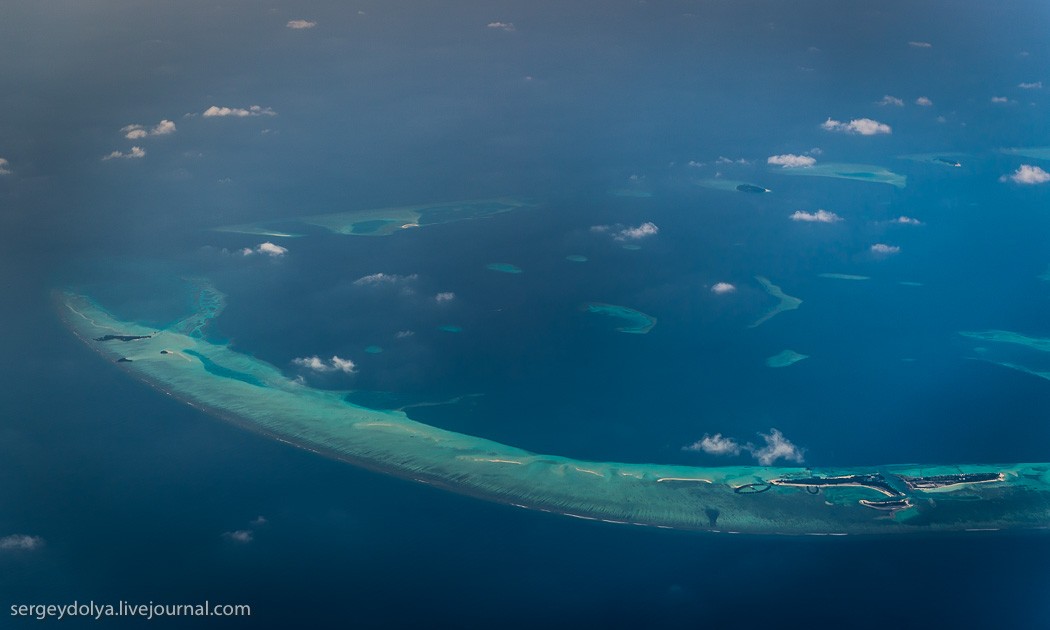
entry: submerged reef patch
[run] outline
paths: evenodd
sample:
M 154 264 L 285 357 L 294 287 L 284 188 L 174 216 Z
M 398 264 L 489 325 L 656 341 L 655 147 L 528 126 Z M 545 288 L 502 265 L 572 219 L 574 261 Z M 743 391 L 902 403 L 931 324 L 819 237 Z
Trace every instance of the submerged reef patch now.
M 603 303 L 589 303 L 584 305 L 586 312 L 612 317 L 625 323 L 615 329 L 620 332 L 635 334 L 647 334 L 656 324 L 656 318 L 631 308 L 623 306 Z

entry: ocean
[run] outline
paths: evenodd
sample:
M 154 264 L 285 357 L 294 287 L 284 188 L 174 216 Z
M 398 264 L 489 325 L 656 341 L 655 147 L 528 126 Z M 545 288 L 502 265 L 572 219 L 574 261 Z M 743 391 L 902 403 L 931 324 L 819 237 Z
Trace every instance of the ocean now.
M 1050 358 L 1034 348 L 965 338 L 959 332 L 1001 330 L 1047 338 L 1048 186 L 1009 181 L 1020 165 L 1050 166 L 1001 149 L 1048 146 L 1044 90 L 1020 85 L 1047 80 L 1046 7 L 1034 1 L 992 9 L 980 3 L 628 3 L 317 3 L 267 7 L 190 2 L 170 7 L 12 5 L 0 10 L 0 124 L 0 213 L 0 357 L 0 542 L 0 627 L 33 624 L 8 615 L 8 605 L 73 602 L 248 603 L 253 616 L 214 624 L 232 627 L 593 626 L 1041 628 L 1049 624 L 1050 542 L 1043 532 L 990 532 L 845 538 L 712 534 L 599 523 L 498 505 L 355 468 L 223 422 L 136 380 L 80 343 L 57 318 L 54 288 L 80 286 L 118 314 L 163 328 L 187 313 L 191 297 L 183 278 L 208 277 L 229 299 L 206 334 L 320 388 L 344 391 L 351 400 L 405 411 L 421 422 L 538 452 L 589 460 L 710 466 L 754 463 L 746 449 L 733 458 L 685 449 L 710 434 L 756 444 L 777 428 L 813 467 L 1048 461 L 1050 392 Z M 355 210 L 493 197 L 525 198 L 533 206 L 485 218 L 405 229 L 386 237 L 349 236 L 287 222 L 302 238 L 262 237 L 211 228 Z M 767 158 L 787 154 L 832 163 L 881 166 L 908 178 L 905 187 L 839 178 L 787 176 Z M 657 320 L 646 335 L 617 331 L 624 322 L 585 310 L 592 303 L 623 305 Z M 865 117 L 893 126 L 891 134 L 838 133 L 821 124 Z M 775 303 L 756 278 L 762 276 L 802 303 L 751 328 Z M 356 371 L 311 370 L 296 361 L 350 359 Z M 763 195 L 710 188 L 708 180 L 745 182 L 771 190 Z M 808 357 L 779 369 L 765 362 L 786 349 Z M 792 221 L 792 213 L 835 212 L 838 222 Z M 244 116 L 204 116 L 211 105 L 250 108 Z M 148 135 L 159 120 L 174 121 L 176 133 Z M 144 146 L 145 158 L 101 158 Z M 288 249 L 277 257 L 255 249 L 265 241 Z M 957 156 L 957 167 L 911 154 Z M 490 263 L 514 264 L 522 273 L 493 272 Z M 126 138 L 128 124 L 142 124 L 146 137 Z

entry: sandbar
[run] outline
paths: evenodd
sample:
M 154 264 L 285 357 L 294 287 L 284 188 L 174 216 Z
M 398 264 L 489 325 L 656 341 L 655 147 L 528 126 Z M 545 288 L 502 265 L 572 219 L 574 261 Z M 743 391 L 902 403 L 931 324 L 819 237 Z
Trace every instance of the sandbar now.
M 768 294 L 778 299 L 778 303 L 756 321 L 749 325 L 750 328 L 755 328 L 782 312 L 798 309 L 802 303 L 801 299 L 785 294 L 779 286 L 773 284 L 766 278 L 762 276 L 755 276 L 755 279 L 761 284 Z

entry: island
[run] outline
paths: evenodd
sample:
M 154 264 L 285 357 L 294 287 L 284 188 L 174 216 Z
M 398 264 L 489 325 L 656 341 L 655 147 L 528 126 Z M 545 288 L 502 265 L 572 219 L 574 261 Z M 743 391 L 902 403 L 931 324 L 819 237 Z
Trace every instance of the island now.
M 821 163 L 805 168 L 777 169 L 770 172 L 787 176 L 824 177 L 887 184 L 899 188 L 905 188 L 907 180 L 906 176 L 895 173 L 884 167 L 864 164 L 842 163 Z
M 769 189 L 752 183 L 716 177 L 707 179 L 694 180 L 695 184 L 703 187 L 718 190 L 756 194 L 773 192 Z
M 136 321 L 118 318 L 81 290 L 57 290 L 54 300 L 61 319 L 74 334 L 104 358 L 121 359 L 120 346 L 96 340 L 108 334 L 137 336 L 135 361 L 119 363 L 121 369 L 197 409 L 284 442 L 369 469 L 486 500 L 584 519 L 622 524 L 714 532 L 808 535 L 936 533 L 1002 529 L 1045 529 L 1050 521 L 1050 463 L 936 466 L 904 465 L 822 468 L 740 466 L 706 467 L 654 463 L 586 461 L 557 455 L 536 453 L 481 437 L 446 430 L 414 421 L 404 410 L 376 409 L 348 402 L 345 392 L 315 389 L 262 360 L 200 334 L 199 325 L 213 317 L 207 306 L 225 303 L 214 287 L 202 284 L 197 313 L 159 331 Z M 161 349 L 177 349 L 162 356 Z
M 636 310 L 623 306 L 596 302 L 585 304 L 583 307 L 586 312 L 612 317 L 625 322 L 622 326 L 617 327 L 616 331 L 632 334 L 647 334 L 656 324 L 656 318 Z
M 355 236 L 388 236 L 409 229 L 460 221 L 481 219 L 537 205 L 531 201 L 507 197 L 434 203 L 419 205 L 366 209 L 279 219 L 248 224 L 230 225 L 213 228 L 213 231 L 259 236 L 299 237 L 303 234 L 275 228 L 275 226 L 296 226 L 320 228 L 336 234 Z
M 94 339 L 96 341 L 104 342 L 116 340 L 126 342 L 142 339 L 149 339 L 152 335 L 121 335 L 107 334 Z
M 485 266 L 487 270 L 509 274 L 520 274 L 524 271 L 518 266 L 508 263 L 497 262 L 495 263 L 490 263 Z
M 786 349 L 781 352 L 766 359 L 766 366 L 773 368 L 780 368 L 787 367 L 805 359 L 809 358 L 809 355 L 802 354 L 789 349 Z
M 1033 337 L 1012 331 L 1000 330 L 988 330 L 986 331 L 960 331 L 961 336 L 985 342 L 1021 346 L 1040 353 L 1050 353 L 1050 338 Z M 985 354 L 986 348 L 978 347 L 973 350 L 980 355 L 972 358 L 985 361 L 1022 372 L 1041 378 L 1050 380 L 1050 373 L 1040 361 L 1035 367 L 1015 362 L 996 360 Z
M 869 276 L 839 273 L 820 273 L 817 277 L 832 279 L 859 281 L 870 280 Z
M 756 276 L 755 278 L 763 287 L 767 293 L 777 299 L 778 303 L 748 327 L 754 328 L 759 326 L 775 316 L 783 312 L 798 309 L 802 303 L 801 299 L 785 294 L 779 286 L 775 285 L 768 279 L 762 276 Z

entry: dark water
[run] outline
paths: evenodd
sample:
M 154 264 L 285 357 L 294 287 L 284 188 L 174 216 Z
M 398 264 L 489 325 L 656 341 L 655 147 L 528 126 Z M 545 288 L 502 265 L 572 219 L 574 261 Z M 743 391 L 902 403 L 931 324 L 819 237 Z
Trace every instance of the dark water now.
M 9 4 L 0 9 L 0 152 L 12 172 L 0 177 L 0 537 L 25 533 L 46 541 L 38 550 L 0 550 L 0 628 L 33 624 L 6 615 L 10 604 L 131 601 L 251 603 L 254 618 L 228 627 L 592 626 L 1041 628 L 1049 624 L 1050 540 L 1038 534 L 987 534 L 889 539 L 796 539 L 700 535 L 595 524 L 492 505 L 354 469 L 231 427 L 160 394 L 94 356 L 56 322 L 49 291 L 75 279 L 122 312 L 161 327 L 179 318 L 190 299 L 178 275 L 211 276 L 230 302 L 209 333 L 324 388 L 361 390 L 391 403 L 463 399 L 453 404 L 411 408 L 418 420 L 543 452 L 593 459 L 711 464 L 724 461 L 680 448 L 715 431 L 747 441 L 776 426 L 816 465 L 928 462 L 1048 461 L 1050 382 L 983 361 L 958 331 L 998 328 L 1047 337 L 1048 188 L 998 182 L 1025 161 L 995 153 L 999 147 L 1047 145 L 1045 94 L 1015 86 L 1047 78 L 1046 5 L 1034 1 L 993 8 L 977 3 L 877 3 L 846 8 L 837 3 L 538 3 L 368 4 L 318 3 L 268 7 L 182 3 L 168 7 Z M 535 197 L 538 207 L 482 220 L 436 225 L 383 238 L 342 237 L 309 230 L 280 259 L 235 254 L 264 239 L 204 231 L 217 224 L 495 195 Z M 765 169 L 766 156 L 816 148 L 819 160 L 880 164 L 909 177 L 907 188 L 780 175 Z M 617 334 L 614 321 L 581 311 L 586 302 L 622 303 L 659 319 L 648 335 Z M 872 117 L 894 126 L 890 136 L 836 136 L 818 128 L 828 118 Z M 804 304 L 755 328 L 746 328 L 772 304 L 753 276 L 764 275 Z M 632 252 L 591 225 L 636 226 L 649 220 L 661 229 Z M 717 172 L 774 189 L 768 196 L 713 191 L 692 183 Z M 300 373 L 291 360 L 312 355 L 353 359 L 356 375 Z M 959 169 L 896 159 L 900 154 L 943 150 L 968 153 Z M 257 105 L 277 110 L 275 117 L 203 119 L 206 107 Z M 1039 352 L 987 345 L 990 357 L 1048 370 Z M 174 120 L 175 135 L 128 141 L 120 127 Z M 788 214 L 831 209 L 845 220 L 828 225 L 791 223 Z M 767 369 L 764 359 L 788 348 L 811 357 L 786 369 Z M 418 277 L 392 286 L 361 287 L 354 280 L 378 272 Z M 135 144 L 147 149 L 145 159 L 99 159 Z M 876 241 L 901 246 L 900 254 L 879 260 L 867 250 Z M 491 261 L 517 264 L 520 276 L 488 271 Z M 618 187 L 647 190 L 649 199 L 610 196 Z M 871 276 L 864 282 L 819 278 L 828 272 Z M 901 214 L 921 218 L 923 227 L 887 224 Z M 904 108 L 874 105 L 885 93 L 903 98 Z M 737 293 L 715 297 L 710 285 L 734 282 Z M 317 28 L 292 32 L 285 22 L 315 19 Z M 719 156 L 752 160 L 751 166 L 715 164 Z M 514 22 L 514 32 L 484 27 L 492 21 Z M 432 296 L 448 290 L 457 298 L 439 305 Z M 251 531 L 248 544 L 223 534 Z

